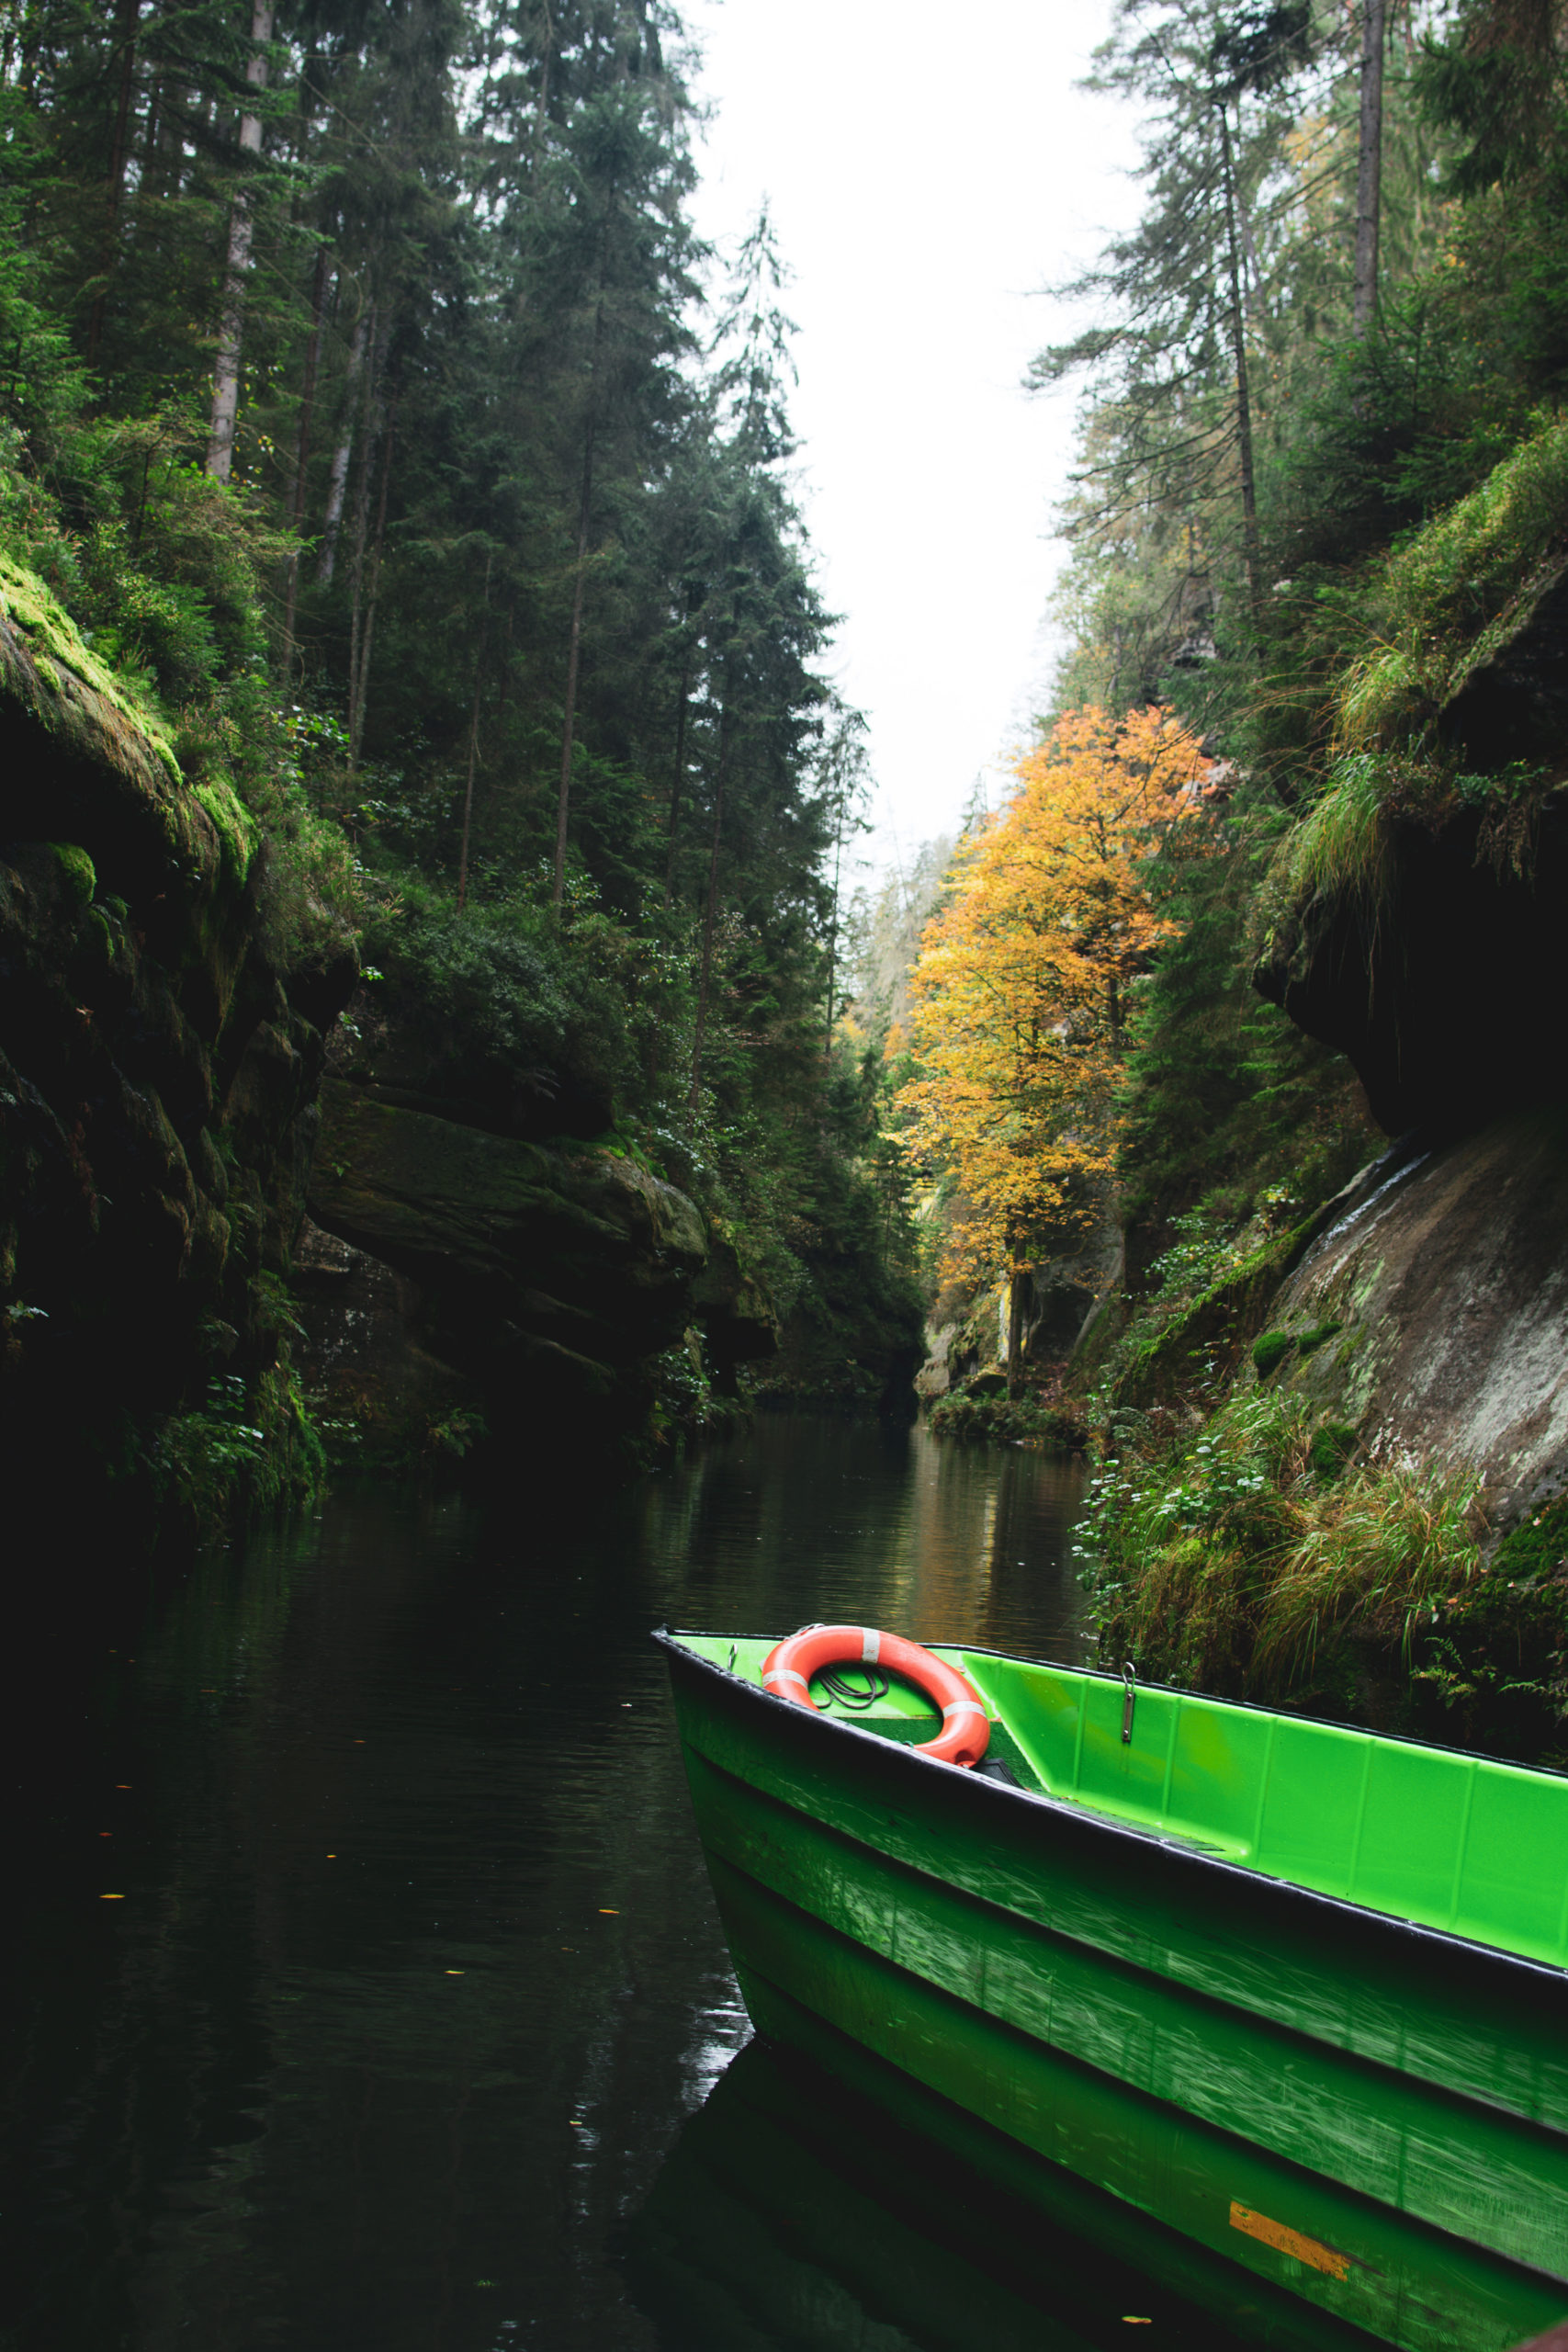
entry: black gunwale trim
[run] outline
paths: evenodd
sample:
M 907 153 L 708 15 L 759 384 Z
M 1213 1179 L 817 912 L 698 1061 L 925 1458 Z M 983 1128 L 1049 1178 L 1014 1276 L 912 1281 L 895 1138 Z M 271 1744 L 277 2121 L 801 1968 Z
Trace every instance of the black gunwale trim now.
M 712 1680 L 729 1703 L 773 1711 L 773 1721 L 792 1742 L 834 1737 L 851 1740 L 870 1776 L 913 1787 L 908 1776 L 940 1770 L 951 1798 L 961 1782 L 983 1792 L 980 1802 L 1012 1806 L 1016 1822 L 1052 1820 L 1071 1845 L 1145 1856 L 1157 1871 L 1192 1888 L 1219 1882 L 1252 1908 L 1349 1932 L 1353 1939 L 1435 1962 L 1444 1974 L 1506 1980 L 1514 1993 L 1530 1992 L 1532 2008 L 1547 1995 L 1561 1997 L 1568 1987 L 1568 1969 L 1336 1896 L 1215 1856 L 1066 1800 L 1008 1786 L 921 1755 L 918 1746 L 886 1739 L 863 1725 L 804 1709 L 686 1648 L 682 1634 L 708 1641 L 757 1638 L 659 1626 L 650 1636 L 685 1671 Z M 1104 1681 L 1120 1682 L 1120 1676 L 1019 1657 L 976 1644 L 940 1644 L 1024 1664 L 1056 1664 L 1063 1672 L 1093 1674 Z M 1445 1754 L 1468 1755 L 1427 1742 L 1403 1742 Z

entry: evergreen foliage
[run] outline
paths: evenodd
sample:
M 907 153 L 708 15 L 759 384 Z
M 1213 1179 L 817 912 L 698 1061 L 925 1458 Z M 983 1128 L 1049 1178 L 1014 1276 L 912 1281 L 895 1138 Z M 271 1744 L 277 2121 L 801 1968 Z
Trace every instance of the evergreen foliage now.
M 1374 923 L 1389 887 L 1393 820 L 1438 824 L 1465 803 L 1483 808 L 1482 850 L 1519 865 L 1560 771 L 1544 746 L 1476 757 L 1448 716 L 1472 679 L 1543 612 L 1562 575 L 1568 509 L 1559 479 L 1561 362 L 1568 295 L 1557 274 L 1567 118 L 1561 12 L 1484 0 L 1391 12 L 1383 87 L 1380 300 L 1362 332 L 1352 320 L 1359 23 L 1316 12 L 1125 0 L 1096 75 L 1146 108 L 1145 217 L 1072 291 L 1098 304 L 1098 321 L 1036 361 L 1035 381 L 1088 369 L 1083 464 L 1066 517 L 1075 553 L 1062 602 L 1076 639 L 1057 683 L 1058 708 L 1165 698 L 1225 764 L 1202 823 L 1172 832 L 1148 883 L 1171 928 L 1140 984 L 1120 1171 L 1134 1230 L 1133 1283 L 1190 1211 L 1245 1220 L 1260 1189 L 1281 1181 L 1310 1208 L 1371 1133 L 1348 1073 L 1251 992 L 1253 958 L 1309 905 L 1353 899 Z M 1248 539 L 1243 428 L 1251 430 L 1255 537 Z
M 1069 1372 L 1106 1461 L 1085 1546 L 1106 1644 L 1173 1679 L 1532 1754 L 1559 1752 L 1563 1715 L 1561 1530 L 1551 1510 L 1511 1532 L 1487 1528 L 1463 1478 L 1427 1478 L 1359 1455 L 1357 1430 L 1314 1418 L 1288 1379 L 1337 1329 L 1267 1329 L 1272 1294 L 1329 1196 L 1380 1145 L 1352 1072 L 1253 991 L 1258 956 L 1279 973 L 1332 933 L 1343 987 L 1369 986 L 1370 956 L 1401 952 L 1400 843 L 1455 838 L 1461 863 L 1528 880 L 1562 781 L 1558 685 L 1568 505 L 1562 472 L 1568 319 L 1562 232 L 1568 188 L 1568 25 L 1559 0 L 1438 0 L 1386 11 L 1381 122 L 1369 113 L 1362 12 L 1124 0 L 1097 76 L 1145 107 L 1145 215 L 1072 290 L 1099 312 L 1074 340 L 1040 355 L 1033 380 L 1087 373 L 1081 467 L 1065 516 L 1074 549 L 1061 605 L 1073 635 L 1050 718 L 1098 701 L 1115 712 L 1161 700 L 1203 741 L 1216 787 L 1146 862 L 1144 884 L 1165 928 L 1137 979 L 1115 1176 L 1128 1239 L 1124 1275 Z M 1381 146 L 1381 216 L 1361 221 L 1369 135 Z
M 0 560 L 35 572 L 73 621 L 104 711 L 126 704 L 233 842 L 261 842 L 266 914 L 293 968 L 350 928 L 370 970 L 333 1053 L 344 1062 L 391 1022 L 433 1047 L 420 1085 L 459 1116 L 601 1143 L 688 1187 L 785 1313 L 817 1319 L 795 1351 L 795 1386 L 842 1388 L 845 1365 L 908 1351 L 917 1318 L 902 1191 L 889 1187 L 862 1047 L 838 1033 L 845 864 L 864 757 L 821 672 L 831 631 L 790 486 L 788 275 L 764 217 L 726 276 L 693 232 L 687 36 L 662 0 L 414 0 L 394 8 L 208 0 L 173 15 L 128 0 L 96 17 L 70 0 L 33 0 L 7 16 L 0 63 Z M 196 1406 L 170 1472 L 179 1485 L 250 1442 L 224 1402 Z

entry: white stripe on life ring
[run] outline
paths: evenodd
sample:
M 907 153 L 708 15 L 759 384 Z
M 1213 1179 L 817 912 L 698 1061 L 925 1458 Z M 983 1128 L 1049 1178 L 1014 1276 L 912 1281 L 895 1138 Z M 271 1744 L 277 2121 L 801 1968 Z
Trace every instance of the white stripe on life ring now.
M 880 1632 L 874 1629 L 862 1628 L 863 1648 L 862 1654 L 863 1663 L 873 1665 L 878 1662 L 880 1645 Z
M 983 1705 L 975 1701 L 964 1700 L 946 1706 L 942 1710 L 944 1718 L 969 1712 L 986 1717 L 986 1711 Z
M 764 1687 L 779 1681 L 789 1681 L 798 1684 L 804 1690 L 808 1689 L 807 1679 L 795 1669 L 787 1668 L 779 1669 L 775 1668 L 762 1677 Z

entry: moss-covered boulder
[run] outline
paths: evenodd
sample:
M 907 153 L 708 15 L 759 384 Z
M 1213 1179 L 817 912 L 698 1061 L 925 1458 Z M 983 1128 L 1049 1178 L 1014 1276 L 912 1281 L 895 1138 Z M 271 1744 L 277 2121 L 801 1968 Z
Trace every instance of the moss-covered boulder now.
M 50 839 L 81 845 L 91 860 L 96 888 L 151 909 L 177 910 L 158 927 L 171 936 L 179 922 L 199 925 L 214 900 L 231 904 L 243 893 L 259 844 L 259 831 L 225 779 L 186 782 L 158 717 L 94 656 L 68 616 L 38 578 L 0 553 L 0 839 Z

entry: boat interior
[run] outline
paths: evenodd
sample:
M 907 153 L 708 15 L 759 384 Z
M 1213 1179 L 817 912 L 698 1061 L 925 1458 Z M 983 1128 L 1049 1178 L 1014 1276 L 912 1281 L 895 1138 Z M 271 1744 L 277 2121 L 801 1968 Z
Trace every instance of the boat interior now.
M 992 1723 L 988 1758 L 1000 1758 L 1021 1789 L 1276 1878 L 1554 1965 L 1568 1964 L 1568 1778 L 1551 1772 L 1150 1685 L 1126 1687 L 1120 1677 L 933 1643 L 933 1654 L 962 1669 L 985 1702 Z M 932 1702 L 896 1678 L 882 1677 L 882 1691 L 859 1704 L 814 1681 L 811 1694 L 825 1714 L 914 1745 L 933 1736 L 939 1719 Z M 774 1640 L 681 1633 L 672 1638 L 719 1668 L 756 1684 Z M 861 1669 L 836 1669 L 839 1688 L 865 1689 Z

